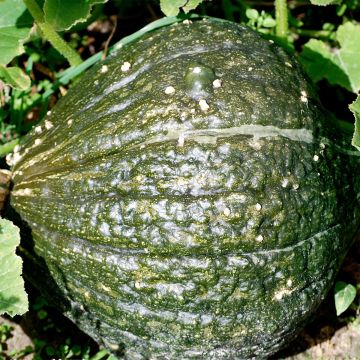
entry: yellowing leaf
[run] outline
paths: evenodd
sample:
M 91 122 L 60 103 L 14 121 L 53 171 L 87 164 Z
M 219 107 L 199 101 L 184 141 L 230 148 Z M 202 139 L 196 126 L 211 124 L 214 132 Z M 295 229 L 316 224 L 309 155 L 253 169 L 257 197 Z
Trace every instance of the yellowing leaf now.
M 4 219 L 0 218 L 0 314 L 6 313 L 12 316 L 24 314 L 28 309 L 28 302 L 27 295 L 24 288 L 24 282 L 21 275 L 22 269 L 22 259 L 15 254 L 16 248 L 20 242 L 19 229 L 9 221 Z

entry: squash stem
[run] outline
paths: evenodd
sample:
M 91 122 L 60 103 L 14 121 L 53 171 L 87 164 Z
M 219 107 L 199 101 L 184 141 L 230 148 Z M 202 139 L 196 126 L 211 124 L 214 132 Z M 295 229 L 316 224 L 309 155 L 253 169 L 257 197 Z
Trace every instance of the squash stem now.
M 275 0 L 275 6 L 276 28 L 276 36 L 280 38 L 282 41 L 286 41 L 288 33 L 288 16 L 287 1 L 285 0 Z
M 27 8 L 34 19 L 37 25 L 45 38 L 51 43 L 54 48 L 58 51 L 67 59 L 71 66 L 75 66 L 81 64 L 82 60 L 79 54 L 66 43 L 63 39 L 56 31 L 51 24 L 48 23 L 45 18 L 44 13 L 36 1 L 37 0 L 23 0 Z

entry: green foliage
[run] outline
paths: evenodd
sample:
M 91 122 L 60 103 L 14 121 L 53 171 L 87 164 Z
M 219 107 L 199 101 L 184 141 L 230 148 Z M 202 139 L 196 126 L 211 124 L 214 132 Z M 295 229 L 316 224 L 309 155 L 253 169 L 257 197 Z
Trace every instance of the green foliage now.
M 0 219 L 0 314 L 6 313 L 12 316 L 24 314 L 28 309 L 28 304 L 27 295 L 25 291 L 23 279 L 21 275 L 22 269 L 22 259 L 15 254 L 16 248 L 20 242 L 19 229 L 9 221 L 4 219 Z
M 22 0 L 2 0 L 0 3 L 0 36 L 1 40 L 0 45 L 0 64 L 5 65 L 9 63 L 14 57 L 23 53 L 24 51 L 23 43 L 28 36 L 32 25 L 32 20 Z
M 20 68 L 11 67 L 6 69 L 6 65 L 13 60 L 13 58 L 24 53 L 25 50 L 23 44 L 26 39 L 29 35 L 32 24 L 32 20 L 22 0 L 4 0 L 0 2 L 0 40 L 0 80 L 13 87 L 25 90 L 29 86 L 30 80 Z
M 188 1 L 185 6 L 182 7 L 182 9 L 183 9 L 185 13 L 187 13 L 192 10 L 196 9 L 197 7 L 203 0 L 188 0 Z
M 246 15 L 249 20 L 247 23 L 248 26 L 260 32 L 268 32 L 268 29 L 274 28 L 276 25 L 276 21 L 272 16 L 272 15 L 264 11 L 258 12 L 256 9 L 250 8 L 246 10 Z
M 109 0 L 79 0 L 75 1 L 71 0 L 45 0 L 44 6 L 43 11 L 44 9 L 45 21 L 48 23 L 57 31 L 69 30 L 72 26 L 78 23 L 84 22 L 90 16 L 92 7 L 96 4 L 104 3 Z
M 30 86 L 31 82 L 30 79 L 20 68 L 16 67 L 5 67 L 4 65 L 0 65 L 0 79 L 6 84 L 15 88 L 22 90 L 27 90 Z
M 347 283 L 340 281 L 335 284 L 335 303 L 336 311 L 337 315 L 339 315 L 343 313 L 343 312 L 347 310 L 354 300 L 356 296 L 356 289 L 353 285 L 349 284 L 345 284 Z
M 331 85 L 339 85 L 350 91 L 351 87 L 349 80 L 342 68 L 338 58 L 326 42 L 316 39 L 310 39 L 304 46 L 300 59 L 311 79 L 316 82 L 326 78 Z
M 161 10 L 166 16 L 175 16 L 179 14 L 181 8 L 185 13 L 187 13 L 195 8 L 204 0 L 160 0 L 160 4 Z
M 352 141 L 352 145 L 356 147 L 359 151 L 360 149 L 360 94 L 355 101 L 349 106 L 350 110 L 353 112 L 355 119 L 355 129 Z
M 167 16 L 176 16 L 179 12 L 181 7 L 185 5 L 187 1 L 185 0 L 160 0 L 160 6 L 163 13 Z
M 336 33 L 336 37 L 340 47 L 338 48 L 332 48 L 329 44 L 324 41 L 315 39 L 311 39 L 305 45 L 301 57 L 302 62 L 312 80 L 316 82 L 325 78 L 333 85 L 339 85 L 350 91 L 357 93 L 360 89 L 360 25 L 348 22 L 339 27 Z
M 340 4 L 342 0 L 310 0 L 313 5 L 325 6 L 328 5 Z
M 360 90 L 360 24 L 355 24 L 348 22 L 339 27 L 337 33 L 337 39 L 340 45 L 340 48 L 338 52 L 339 61 L 345 73 L 348 77 L 353 92 L 357 94 Z

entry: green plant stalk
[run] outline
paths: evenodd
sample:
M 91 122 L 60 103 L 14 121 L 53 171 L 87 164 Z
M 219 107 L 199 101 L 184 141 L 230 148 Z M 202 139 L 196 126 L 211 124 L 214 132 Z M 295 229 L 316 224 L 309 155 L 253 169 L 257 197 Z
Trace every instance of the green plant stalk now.
M 11 141 L 2 145 L 0 145 L 0 157 L 2 157 L 6 155 L 11 152 L 12 152 L 16 145 L 18 145 L 20 141 L 20 139 L 15 139 Z
M 286 0 L 275 0 L 275 6 L 276 28 L 276 35 L 281 39 L 286 40 L 288 32 L 288 19 L 287 4 Z
M 296 29 L 297 34 L 301 35 L 302 36 L 318 38 L 328 38 L 332 33 L 331 31 L 325 30 L 320 30 L 302 29 Z
M 42 10 L 37 3 L 36 0 L 23 0 L 30 13 L 34 19 L 37 25 L 45 38 L 51 43 L 53 47 L 57 50 L 67 59 L 71 66 L 76 66 L 82 63 L 82 60 L 78 53 L 69 46 L 55 30 L 52 25 L 46 22 L 43 11 Z

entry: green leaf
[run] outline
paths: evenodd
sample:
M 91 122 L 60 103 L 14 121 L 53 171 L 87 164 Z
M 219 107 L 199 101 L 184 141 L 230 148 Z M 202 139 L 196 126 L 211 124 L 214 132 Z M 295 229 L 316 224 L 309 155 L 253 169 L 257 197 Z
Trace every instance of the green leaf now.
M 344 71 L 347 75 L 349 79 L 353 93 L 358 93 L 360 90 L 360 24 L 355 24 L 348 22 L 343 25 L 339 26 L 337 33 L 337 39 L 341 47 L 337 54 L 336 54 L 342 67 Z
M 338 315 L 342 314 L 345 310 L 347 310 L 354 300 L 356 296 L 356 289 L 353 285 L 349 284 L 345 284 L 347 283 L 340 281 L 335 284 L 335 304 L 337 316 Z
M 360 94 L 355 101 L 351 104 L 349 106 L 350 110 L 352 111 L 355 117 L 355 127 L 354 134 L 352 140 L 352 145 L 356 147 L 359 151 L 360 149 Z
M 322 6 L 329 5 L 340 4 L 341 2 L 341 0 L 310 0 L 310 2 L 314 5 L 318 5 Z
M 268 17 L 266 18 L 265 18 L 263 22 L 263 26 L 267 28 L 271 28 L 276 26 L 276 22 L 275 19 L 271 18 L 272 17 Z
M 23 71 L 23 70 L 17 67 L 6 67 L 2 65 L 0 65 L 0 80 L 4 83 L 12 87 L 22 90 L 26 90 L 30 87 L 31 83 L 30 77 L 26 75 Z
M 255 9 L 247 9 L 246 12 L 246 16 L 251 20 L 257 20 L 259 16 L 259 12 Z
M 175 16 L 179 14 L 180 8 L 181 7 L 185 6 L 187 2 L 187 0 L 160 0 L 160 7 L 162 12 L 167 16 Z
M 100 360 L 104 359 L 104 358 L 109 356 L 109 352 L 105 349 L 103 349 L 101 350 L 91 357 L 89 360 Z
M 20 241 L 19 229 L 9 221 L 4 219 L 0 218 L 0 314 L 6 313 L 12 316 L 24 314 L 28 309 L 28 302 L 27 295 L 24 288 L 24 282 L 21 275 L 22 267 L 22 259 L 15 254 L 16 247 L 19 245 Z
M 24 51 L 23 43 L 29 35 L 33 21 L 22 0 L 0 0 L 0 7 L 0 64 L 6 65 L 16 56 L 21 55 Z
M 90 15 L 92 7 L 96 4 L 101 4 L 107 2 L 107 0 L 45 0 L 44 9 L 45 19 L 47 23 L 51 24 L 53 28 L 57 31 L 61 31 L 70 29 L 74 25 L 78 23 L 86 21 L 86 20 Z
M 185 13 L 189 13 L 188 12 L 195 9 L 203 0 L 189 0 L 186 4 L 186 5 L 182 7 Z
M 344 71 L 338 59 L 334 54 L 334 53 L 326 43 L 320 40 L 312 39 L 304 45 L 303 50 L 300 56 L 300 59 L 305 69 L 313 81 L 316 82 L 325 78 L 333 85 L 339 85 L 351 91 L 351 85 L 347 75 Z

